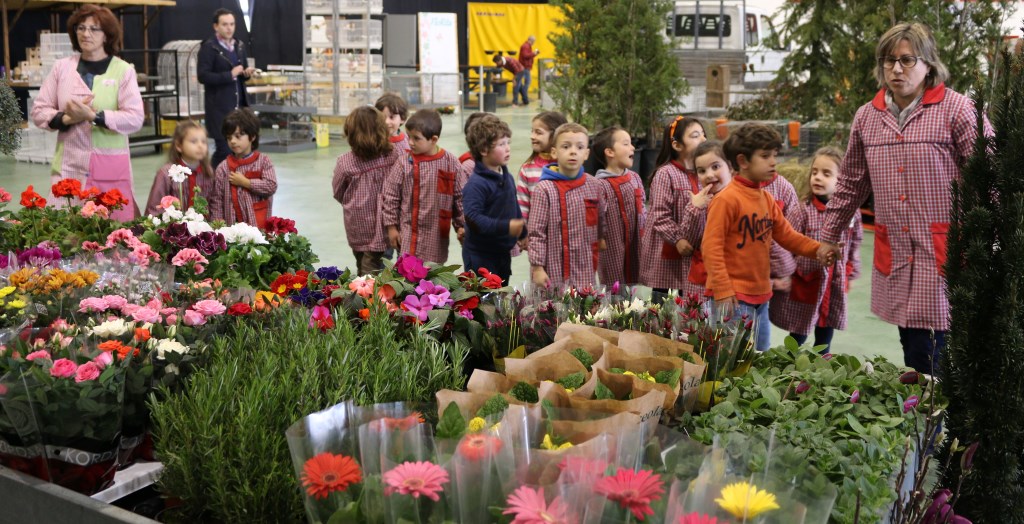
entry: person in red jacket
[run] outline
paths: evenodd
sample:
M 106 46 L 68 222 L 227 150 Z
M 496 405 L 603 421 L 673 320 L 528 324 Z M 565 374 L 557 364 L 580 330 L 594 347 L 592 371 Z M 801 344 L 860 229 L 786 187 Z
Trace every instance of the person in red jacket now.
M 532 77 L 531 71 L 533 67 L 534 58 L 540 53 L 532 47 L 536 40 L 535 35 L 530 35 L 528 39 L 521 46 L 519 52 L 518 59 L 524 69 L 522 76 L 522 89 L 524 104 L 528 106 L 529 102 L 526 96 L 530 88 Z
M 494 56 L 493 61 L 497 67 L 501 67 L 511 72 L 514 76 L 513 91 L 512 95 L 513 99 L 513 106 L 519 107 L 518 101 L 521 94 L 524 104 L 526 106 L 529 102 L 526 91 L 522 85 L 523 76 L 526 70 L 522 64 L 514 58 L 498 54 Z

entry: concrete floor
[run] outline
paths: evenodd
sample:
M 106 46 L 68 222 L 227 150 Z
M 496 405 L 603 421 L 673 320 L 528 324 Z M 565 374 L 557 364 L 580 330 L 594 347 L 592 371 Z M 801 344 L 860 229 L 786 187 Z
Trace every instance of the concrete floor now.
M 354 256 L 346 244 L 341 206 L 332 197 L 331 180 L 336 158 L 349 149 L 343 138 L 332 137 L 330 147 L 288 154 L 276 153 L 271 155 L 280 185 L 274 202 L 274 215 L 294 219 L 300 233 L 309 238 L 323 265 L 354 266 Z M 902 356 L 896 327 L 881 321 L 869 311 L 870 293 L 868 277 L 854 283 L 849 298 L 849 324 L 847 330 L 835 334 L 832 351 L 865 356 L 881 355 L 901 364 Z M 49 186 L 49 166 L 14 162 L 12 157 L 0 156 L 0 185 L 17 198 L 28 184 L 34 184 L 38 190 Z M 511 170 L 515 173 L 530 153 L 529 135 L 532 116 L 541 109 L 534 107 L 523 108 L 501 107 L 497 114 L 510 125 L 513 133 Z M 153 154 L 151 148 L 138 150 L 132 160 L 135 179 L 136 197 L 144 203 L 152 185 L 154 173 L 166 161 L 165 156 Z M 444 116 L 440 145 L 458 156 L 467 149 L 462 132 L 462 120 L 459 114 Z M 522 287 L 527 279 L 529 266 L 526 255 L 513 259 L 513 284 Z M 866 232 L 860 258 L 865 261 L 864 274 L 870 275 L 874 234 Z M 461 265 L 461 250 L 454 236 L 448 263 Z M 773 327 L 772 342 L 779 345 L 787 333 Z

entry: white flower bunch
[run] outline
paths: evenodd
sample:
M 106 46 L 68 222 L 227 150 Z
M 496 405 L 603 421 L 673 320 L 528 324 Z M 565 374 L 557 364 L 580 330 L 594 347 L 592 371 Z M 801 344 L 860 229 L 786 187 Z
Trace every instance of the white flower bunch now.
M 256 227 L 243 222 L 239 222 L 230 226 L 222 227 L 216 231 L 220 233 L 224 236 L 227 243 L 232 244 L 268 244 L 263 232 Z
M 101 338 L 109 338 L 121 336 L 126 333 L 130 329 L 134 329 L 134 322 L 127 322 L 123 319 L 117 318 L 119 319 L 109 320 L 102 323 L 93 328 L 91 332 L 92 335 Z
M 162 339 L 157 342 L 155 348 L 157 352 L 157 358 L 164 359 L 167 352 L 182 354 L 189 352 L 189 347 L 178 342 L 172 339 Z
M 171 166 L 168 171 L 168 176 L 172 182 L 180 184 L 187 180 L 187 177 L 191 175 L 192 173 L 191 169 L 185 166 L 177 165 L 177 164 Z

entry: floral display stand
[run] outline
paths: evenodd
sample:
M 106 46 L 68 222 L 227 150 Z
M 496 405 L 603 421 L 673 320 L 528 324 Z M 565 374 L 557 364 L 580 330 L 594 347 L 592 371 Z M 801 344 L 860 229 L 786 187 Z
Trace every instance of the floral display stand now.
M 0 524 L 22 524 L 28 522 L 45 522 L 51 524 L 151 524 L 155 521 L 56 485 L 0 466 L 0 490 L 3 494 L 4 507 L 0 514 Z

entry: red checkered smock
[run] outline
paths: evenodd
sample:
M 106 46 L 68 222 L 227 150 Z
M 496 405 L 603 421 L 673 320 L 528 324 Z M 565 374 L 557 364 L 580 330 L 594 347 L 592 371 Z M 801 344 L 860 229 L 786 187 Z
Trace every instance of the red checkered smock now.
M 528 220 L 530 211 L 530 206 L 532 190 L 540 180 L 543 167 L 554 162 L 553 159 L 545 154 L 537 154 L 522 165 L 516 180 L 517 198 L 522 214 L 524 220 Z
M 887 322 L 909 328 L 948 330 L 950 321 L 945 279 L 939 270 L 946 260 L 946 242 L 951 210 L 951 183 L 960 176 L 961 167 L 972 152 L 977 133 L 977 121 L 973 101 L 941 84 L 925 91 L 920 104 L 899 127 L 897 118 L 886 108 L 884 89 L 872 101 L 859 109 L 852 124 L 848 148 L 840 171 L 843 175 L 828 206 L 822 241 L 837 242 L 860 206 L 873 191 L 874 198 L 875 230 L 871 311 Z M 991 133 L 991 125 L 985 120 L 986 135 Z
M 784 177 L 777 174 L 764 188 L 767 192 L 771 194 L 787 219 L 792 224 L 798 219 L 797 215 L 804 213 L 804 208 L 801 204 L 795 189 L 791 182 Z M 794 255 L 782 248 L 777 242 L 773 242 L 770 251 L 771 278 L 780 278 L 792 275 L 796 267 Z
M 475 168 L 476 163 L 470 152 L 465 152 L 458 158 L 461 167 L 458 176 L 458 182 L 461 188 L 464 188 Z
M 272 216 L 273 196 L 276 192 L 277 187 L 276 172 L 268 156 L 255 151 L 248 157 L 241 160 L 230 154 L 216 169 L 215 187 L 208 200 L 212 220 L 223 220 L 229 225 L 239 222 L 243 222 L 262 228 L 260 221 Z M 251 189 L 230 185 L 229 177 L 232 170 L 241 173 L 250 180 Z
M 382 227 L 398 226 L 401 234 L 399 252 L 412 254 L 424 260 L 444 264 L 447 260 L 449 248 L 449 238 L 453 225 L 457 229 L 463 226 L 461 211 L 461 188 L 456 181 L 460 166 L 457 157 L 440 148 L 437 153 L 430 155 L 409 155 L 403 160 L 395 163 L 384 183 L 381 205 Z
M 578 178 L 571 180 L 541 180 L 533 189 L 531 201 L 531 214 L 528 225 L 529 237 L 528 255 L 531 266 L 543 266 L 547 274 L 552 288 L 559 289 L 567 285 L 578 287 L 595 284 L 595 273 L 598 265 L 601 218 L 604 214 L 603 189 L 597 179 L 583 172 Z
M 831 267 L 825 267 L 815 259 L 794 256 L 796 269 L 792 276 L 791 292 L 775 291 L 769 309 L 770 320 L 776 326 L 791 333 L 809 335 L 815 326 L 844 330 L 847 322 L 847 294 L 850 282 L 860 276 L 860 263 L 859 250 L 863 237 L 863 231 L 860 213 L 856 213 L 849 226 L 842 234 L 841 241 L 844 245 L 842 255 Z M 801 206 L 806 212 L 792 222 L 794 229 L 816 240 L 820 237 L 825 218 L 826 205 L 815 197 Z
M 596 177 L 603 191 L 603 197 L 606 203 L 606 211 L 603 217 L 603 237 L 608 248 L 600 253 L 598 270 L 601 283 L 610 287 L 615 281 L 625 286 L 631 286 L 639 283 L 640 249 L 640 232 L 644 224 L 645 210 L 644 204 L 646 197 L 641 179 L 637 173 L 627 170 L 618 177 L 608 171 L 600 170 Z
M 332 181 L 333 196 L 343 207 L 344 226 L 349 246 L 355 252 L 385 252 L 387 245 L 387 237 L 380 218 L 380 200 L 385 179 L 399 158 L 406 154 L 396 147 L 390 153 L 371 160 L 362 160 L 351 152 L 338 156 Z
M 179 185 L 171 180 L 168 174 L 175 163 L 166 163 L 157 171 L 145 210 L 145 214 L 159 216 L 164 212 L 159 203 L 164 196 L 173 196 L 179 199 L 185 209 L 193 206 L 195 191 L 198 187 L 200 195 L 209 202 L 215 188 L 215 177 L 203 172 L 201 164 L 195 168 L 186 181 Z
M 643 284 L 653 288 L 682 290 L 686 285 L 691 257 L 683 257 L 678 254 L 675 245 L 678 240 L 687 238 L 687 231 L 684 222 L 687 207 L 691 207 L 691 196 L 699 190 L 696 172 L 688 170 L 677 162 L 673 161 L 662 166 L 656 171 L 651 184 L 651 203 L 641 243 L 641 270 L 640 277 Z

